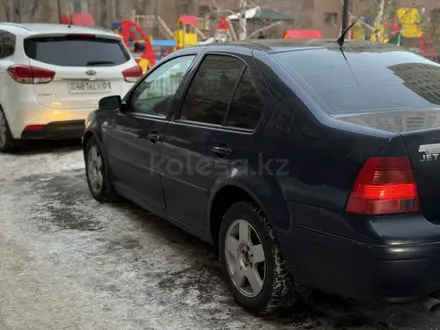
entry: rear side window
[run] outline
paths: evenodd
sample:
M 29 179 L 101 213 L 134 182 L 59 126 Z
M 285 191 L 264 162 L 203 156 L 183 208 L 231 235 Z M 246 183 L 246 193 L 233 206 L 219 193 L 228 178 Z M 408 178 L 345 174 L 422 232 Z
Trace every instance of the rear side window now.
M 262 112 L 263 106 L 263 102 L 258 92 L 249 69 L 246 69 L 235 92 L 234 98 L 228 113 L 226 120 L 226 126 L 248 129 L 253 129 L 256 127 Z
M 296 77 L 300 77 L 300 82 L 316 100 L 324 104 L 324 110 L 330 114 L 337 114 L 393 110 L 423 110 L 440 108 L 440 65 L 417 54 L 397 48 L 370 48 L 366 47 L 362 49 L 352 48 L 345 49 L 346 61 L 338 48 L 279 53 L 274 55 L 287 71 Z
M 26 55 L 31 59 L 50 64 L 60 66 L 80 67 L 93 66 L 116 66 L 127 62 L 130 58 L 130 56 L 119 40 L 104 38 L 84 36 L 65 36 L 61 37 L 50 37 L 30 38 L 24 40 L 24 47 Z
M 0 30 L 0 58 L 5 58 L 11 56 L 15 51 L 15 44 L 16 40 L 15 35 L 6 31 Z
M 230 56 L 214 55 L 207 55 L 203 61 L 192 82 L 184 102 L 181 114 L 181 118 L 187 120 L 212 124 L 221 125 L 223 121 L 238 80 L 240 77 L 245 67 L 244 63 L 238 59 Z

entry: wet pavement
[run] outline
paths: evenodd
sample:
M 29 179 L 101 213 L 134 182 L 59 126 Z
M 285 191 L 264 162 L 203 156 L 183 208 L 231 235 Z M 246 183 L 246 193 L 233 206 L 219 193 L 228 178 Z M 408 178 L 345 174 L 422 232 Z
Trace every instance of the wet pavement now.
M 389 307 L 370 305 L 317 292 L 278 317 L 263 318 L 251 316 L 235 305 L 219 275 L 220 271 L 215 250 L 157 217 L 127 202 L 115 204 L 99 204 L 92 199 L 86 187 L 82 155 L 78 143 L 44 143 L 45 147 L 29 147 L 16 155 L 0 155 L 0 330 L 101 329 L 105 330 L 188 329 L 430 329 L 440 329 L 440 317 L 403 306 Z

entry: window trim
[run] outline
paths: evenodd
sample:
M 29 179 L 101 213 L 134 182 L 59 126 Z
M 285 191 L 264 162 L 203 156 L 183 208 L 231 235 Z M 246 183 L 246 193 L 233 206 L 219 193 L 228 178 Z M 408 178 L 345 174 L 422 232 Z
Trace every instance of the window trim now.
M 222 126 L 226 126 L 226 123 L 228 119 L 228 115 L 229 115 L 232 104 L 234 101 L 237 91 L 238 87 L 242 81 L 244 74 L 249 68 L 248 68 L 246 64 L 242 69 L 239 75 L 239 79 L 237 79 L 237 81 L 234 87 L 231 99 L 230 100 L 228 103 L 228 108 L 227 106 L 226 112 L 223 119 Z
M 187 120 L 171 120 L 170 119 L 169 124 L 171 124 L 188 127 L 201 128 L 217 131 L 236 133 L 246 135 L 252 135 L 256 132 L 258 125 L 257 125 L 255 129 L 252 130 L 234 127 L 227 126 L 223 126 L 216 124 L 203 123 L 200 126 L 200 122 L 191 121 Z
M 192 56 L 194 57 L 192 61 L 196 59 L 199 54 L 197 53 L 187 53 L 189 54 L 178 55 L 180 56 L 171 57 L 164 61 L 159 62 L 158 65 L 154 66 L 152 70 L 148 71 L 142 78 L 138 80 L 135 84 L 127 93 L 124 97 L 122 101 L 123 104 L 128 107 L 132 98 L 132 96 L 137 87 L 145 81 L 152 74 L 164 65 L 174 60 L 180 59 L 184 57 Z M 170 114 L 172 114 L 172 111 L 169 111 L 165 117 L 150 114 L 140 113 L 128 111 L 124 113 L 117 111 L 124 115 L 128 113 L 132 116 L 137 117 L 142 117 L 142 119 L 149 119 L 147 118 L 154 119 L 160 121 L 170 121 Z M 177 90 L 182 87 L 183 79 L 182 79 Z M 189 73 L 190 66 L 185 74 Z
M 257 88 L 256 90 L 259 96 L 263 100 L 264 106 L 259 119 L 254 129 L 249 129 L 227 126 L 223 125 L 229 113 L 229 110 L 236 94 L 237 89 L 246 70 L 249 70 L 252 76 L 254 75 L 247 62 L 245 61 L 239 56 L 235 54 L 218 51 L 205 51 L 202 55 L 195 72 L 192 76 L 190 81 L 184 91 L 184 96 L 179 109 L 173 116 L 169 122 L 172 123 L 192 127 L 199 127 L 209 129 L 217 130 L 240 133 L 244 133 L 250 135 L 254 134 L 257 130 L 260 124 L 263 114 L 265 106 L 265 102 Z M 193 121 L 181 118 L 182 110 L 189 90 L 199 70 L 208 55 L 231 57 L 235 58 L 242 62 L 244 66 L 234 87 L 232 95 L 228 103 L 228 107 L 225 113 L 222 124 L 213 124 L 202 122 Z

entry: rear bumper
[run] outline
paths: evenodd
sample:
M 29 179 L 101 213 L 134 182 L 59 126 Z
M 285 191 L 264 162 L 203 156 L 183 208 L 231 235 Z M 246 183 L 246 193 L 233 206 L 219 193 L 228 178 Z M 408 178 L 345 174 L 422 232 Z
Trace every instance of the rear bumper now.
M 25 138 L 23 139 L 37 138 L 39 135 L 42 138 L 50 138 L 55 137 L 57 131 L 62 137 L 63 135 L 73 133 L 74 129 L 70 129 L 64 126 L 78 126 L 79 121 L 84 122 L 88 115 L 95 109 L 63 109 L 59 110 L 42 106 L 35 102 L 27 102 L 23 101 L 16 104 L 14 108 L 8 108 L 4 109 L 9 125 L 12 134 L 15 139 Z M 25 128 L 30 125 L 43 125 L 49 127 L 42 132 L 33 131 L 29 132 L 25 131 Z M 54 127 L 56 123 L 58 127 Z M 65 123 L 71 123 L 71 125 Z M 80 137 L 82 133 L 78 135 Z
M 21 139 L 25 140 L 44 139 L 60 139 L 81 138 L 84 132 L 85 126 L 85 120 L 74 120 L 76 121 L 53 122 L 43 126 L 41 129 L 24 130 L 21 135 Z
M 346 241 L 342 242 L 340 238 L 324 237 L 320 234 L 302 231 L 303 239 L 300 246 L 307 251 L 307 255 L 310 260 L 296 276 L 301 283 L 333 293 L 365 301 L 395 304 L 400 303 L 409 303 L 425 299 L 432 293 L 440 289 L 440 242 L 396 247 L 376 246 Z M 397 257 L 393 260 L 383 259 L 397 253 L 410 254 L 415 253 L 428 256 L 426 258 L 402 260 Z M 376 258 L 364 258 L 365 253 L 377 254 Z M 435 259 L 429 257 L 433 250 L 437 251 Z
M 408 216 L 397 216 L 379 219 L 346 219 L 344 226 L 346 230 L 351 223 L 356 227 L 346 231 L 347 235 L 353 229 L 364 238 L 353 239 L 356 235 L 353 230 L 353 236 L 349 238 L 300 225 L 295 227 L 295 238 L 287 249 L 299 253 L 288 253 L 283 246 L 288 263 L 292 268 L 296 279 L 302 284 L 329 292 L 365 301 L 394 304 L 409 303 L 423 300 L 433 293 L 440 290 L 440 226 L 429 222 L 421 215 L 416 214 Z M 327 227 L 337 227 L 342 223 L 334 222 L 338 216 L 330 216 L 325 218 Z

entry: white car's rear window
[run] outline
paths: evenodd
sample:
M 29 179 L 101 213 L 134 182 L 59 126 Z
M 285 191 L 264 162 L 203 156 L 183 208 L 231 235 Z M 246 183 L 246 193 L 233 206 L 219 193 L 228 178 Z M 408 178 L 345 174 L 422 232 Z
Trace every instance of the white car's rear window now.
M 119 40 L 107 38 L 102 38 L 91 35 L 70 35 L 66 36 L 29 38 L 24 40 L 24 47 L 26 55 L 30 58 L 38 61 L 54 65 L 63 66 L 79 67 L 94 66 L 113 66 L 120 65 L 127 62 L 131 57 Z

